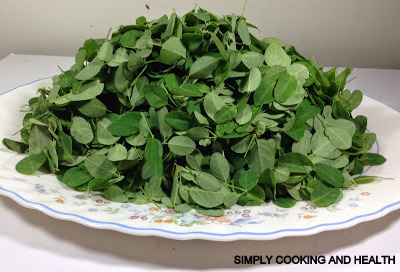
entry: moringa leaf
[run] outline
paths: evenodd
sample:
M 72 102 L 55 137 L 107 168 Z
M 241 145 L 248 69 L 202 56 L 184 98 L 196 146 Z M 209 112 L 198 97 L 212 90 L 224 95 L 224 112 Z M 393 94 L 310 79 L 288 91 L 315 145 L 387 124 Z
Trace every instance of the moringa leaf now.
M 161 87 L 153 85 L 146 85 L 144 88 L 144 95 L 147 101 L 150 106 L 155 108 L 159 108 L 163 107 L 168 104 L 168 95 L 165 90 Z
M 188 137 L 184 136 L 175 136 L 169 140 L 168 145 L 169 149 L 175 154 L 181 156 L 189 155 L 190 154 L 196 149 L 196 145 L 195 142 Z
M 261 82 L 261 74 L 260 70 L 256 67 L 254 67 L 250 69 L 250 71 L 249 76 L 243 88 L 242 92 L 247 92 L 249 93 L 255 91 L 259 86 Z
M 186 58 L 186 49 L 183 45 L 180 39 L 176 37 L 172 37 L 169 39 L 164 43 L 162 45 L 160 53 L 160 56 L 163 63 L 168 65 L 172 65 L 179 61 L 180 60 Z
M 191 116 L 185 112 L 171 111 L 172 112 L 168 112 L 165 116 L 165 122 L 174 129 L 182 131 L 190 130 L 188 129 L 192 128 L 195 124 L 195 123 Z
M 76 94 L 70 93 L 67 96 L 68 101 L 79 101 L 90 100 L 96 97 L 102 93 L 104 89 L 104 83 L 101 83 L 97 80 L 85 84 L 80 87 L 79 91 L 80 92 Z
M 80 117 L 74 117 L 73 116 L 70 133 L 71 131 L 71 136 L 79 143 L 86 144 L 90 143 L 94 138 L 94 136 L 90 123 L 87 122 L 84 118 Z
M 89 173 L 95 178 L 103 178 L 107 179 L 113 177 L 117 170 L 116 166 L 103 155 L 90 155 L 84 162 L 84 164 Z
M 249 35 L 249 33 L 247 24 L 245 20 L 240 20 L 237 26 L 237 29 L 239 36 L 244 44 L 247 45 L 251 45 L 250 33 Z
M 244 65 L 249 69 L 256 68 L 262 65 L 264 61 L 264 58 L 262 54 L 256 52 L 250 51 L 247 52 L 241 55 L 241 59 Z
M 114 162 L 117 161 L 121 161 L 126 159 L 128 154 L 128 152 L 125 146 L 121 144 L 117 144 L 110 149 L 107 155 L 107 159 Z
M 254 105 L 259 106 L 270 103 L 274 101 L 273 91 L 276 83 L 276 80 L 275 80 L 270 77 L 266 77 L 264 76 L 261 80 L 259 85 L 255 91 L 253 97 L 254 101 Z
M 291 64 L 291 60 L 290 55 L 289 57 L 283 48 L 279 45 L 275 43 L 271 43 L 267 48 L 264 55 L 267 65 L 272 66 L 278 65 L 281 66 L 286 67 L 290 65 Z
M 44 164 L 46 160 L 46 156 L 42 151 L 41 153 L 33 154 L 27 157 L 26 157 L 17 163 L 16 168 L 15 166 L 16 171 L 22 174 L 29 175 L 33 174 Z
M 275 156 L 276 150 L 275 145 L 275 141 L 271 139 L 268 140 L 264 139 L 260 139 L 255 141 L 257 142 L 251 150 L 250 153 L 249 167 L 253 167 L 258 170 L 258 173 L 261 174 L 266 169 L 272 169 L 275 163 Z
M 341 172 L 337 169 L 331 166 L 324 164 L 316 164 L 315 166 L 315 170 L 318 175 L 319 176 L 325 181 L 334 187 L 340 188 L 343 184 L 344 182 L 344 178 Z
M 87 170 L 83 168 L 79 167 L 74 167 L 69 169 L 68 169 L 63 176 L 62 181 L 70 187 L 75 188 L 87 183 L 91 180 L 93 179 L 93 178 Z
M 224 105 L 221 109 L 216 112 L 215 117 L 215 121 L 218 123 L 224 123 L 231 120 L 235 118 L 237 114 L 237 110 L 236 106 Z
M 145 154 L 146 162 L 148 163 L 149 167 L 151 167 L 158 176 L 163 176 L 163 167 L 162 156 L 163 150 L 162 152 L 161 144 L 159 140 L 152 137 L 147 140 L 147 141 L 145 149 Z
M 119 187 L 114 185 L 115 186 L 111 186 L 104 190 L 104 195 L 106 199 L 110 200 L 110 201 L 123 203 L 128 201 L 128 198 L 125 193 L 124 190 Z
M 134 134 L 140 131 L 140 121 L 142 117 L 141 113 L 137 112 L 128 112 L 108 125 L 107 129 L 112 135 L 117 136 L 129 136 Z
M 277 102 L 281 103 L 286 101 L 295 91 L 297 87 L 297 81 L 295 77 L 291 75 L 287 74 L 282 74 L 279 78 L 275 86 L 274 91 L 274 97 Z
M 95 58 L 75 76 L 75 79 L 85 81 L 83 80 L 88 80 L 92 78 L 98 74 L 103 66 L 104 66 L 104 62 L 98 58 Z
M 101 101 L 95 98 L 94 98 L 90 100 L 89 101 L 78 108 L 78 111 L 84 115 L 89 117 L 96 118 L 102 117 L 106 114 L 107 108 Z
M 189 72 L 189 77 L 202 79 L 200 78 L 206 78 L 211 75 L 213 71 L 217 68 L 219 61 L 220 60 L 216 58 L 211 56 L 203 56 L 196 60 L 191 66 Z
M 372 165 L 376 166 L 377 165 L 381 165 L 386 162 L 386 158 L 379 154 L 371 153 L 364 153 L 360 158 L 360 162 L 365 165 Z
M 224 156 L 224 155 L 218 152 L 216 152 L 211 155 L 210 160 L 210 168 L 212 175 L 221 181 L 225 182 L 229 181 L 230 175 L 230 166 L 228 161 Z
M 14 151 L 21 154 L 21 153 L 25 153 L 28 150 L 29 146 L 23 143 L 6 138 L 5 137 L 2 141 L 3 145 L 9 149 L 9 150 Z
M 298 202 L 294 199 L 286 198 L 278 198 L 272 202 L 279 207 L 284 208 L 290 208 L 294 206 Z
M 341 193 L 341 189 L 337 188 L 333 188 L 326 186 L 321 183 L 319 183 L 313 190 L 312 194 L 311 195 L 311 200 L 316 206 L 321 207 L 327 206 L 333 203 L 337 200 Z
M 250 168 L 250 169 L 242 173 L 239 179 L 239 183 L 240 187 L 248 191 L 250 191 L 256 186 L 258 182 L 259 176 L 258 170 L 255 168 Z

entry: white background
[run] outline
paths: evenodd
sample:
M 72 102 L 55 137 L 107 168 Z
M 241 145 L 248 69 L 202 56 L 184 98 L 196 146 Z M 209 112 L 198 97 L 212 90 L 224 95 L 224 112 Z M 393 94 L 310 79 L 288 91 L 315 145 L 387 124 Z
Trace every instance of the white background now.
M 249 21 L 260 27 L 260 31 L 253 32 L 257 37 L 277 36 L 287 43 L 293 44 L 308 57 L 315 56 L 320 66 L 345 66 L 396 69 L 400 69 L 400 55 L 399 51 L 400 37 L 400 0 L 249 0 L 245 14 Z M 104 38 L 111 26 L 114 30 L 121 25 L 134 23 L 137 17 L 143 15 L 149 19 L 155 19 L 164 14 L 170 15 L 174 7 L 180 16 L 192 9 L 196 4 L 219 15 L 235 13 L 241 15 L 244 0 L 104 0 L 37 0 L 33 1 L 21 0 L 0 0 L 0 58 L 12 53 L 73 56 L 86 38 Z M 150 10 L 145 7 L 148 3 Z

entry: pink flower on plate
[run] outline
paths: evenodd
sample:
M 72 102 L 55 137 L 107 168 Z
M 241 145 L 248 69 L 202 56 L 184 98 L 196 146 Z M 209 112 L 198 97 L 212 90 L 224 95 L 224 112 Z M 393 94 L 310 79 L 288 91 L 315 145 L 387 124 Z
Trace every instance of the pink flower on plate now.
M 198 219 L 196 220 L 204 220 L 205 221 L 207 216 L 199 214 L 197 214 L 194 216 Z
M 235 222 L 235 216 L 231 215 L 224 215 L 220 217 L 214 217 L 214 219 L 210 222 L 217 224 L 229 225 L 230 224 L 234 222 Z
M 167 214 L 172 214 L 170 215 L 177 214 L 177 212 L 173 209 L 169 209 L 165 210 L 166 215 Z
M 368 192 L 362 192 L 361 195 L 365 196 L 369 196 L 371 194 Z
M 80 199 L 86 199 L 86 195 L 82 194 L 78 194 L 80 195 L 75 195 L 75 198 Z

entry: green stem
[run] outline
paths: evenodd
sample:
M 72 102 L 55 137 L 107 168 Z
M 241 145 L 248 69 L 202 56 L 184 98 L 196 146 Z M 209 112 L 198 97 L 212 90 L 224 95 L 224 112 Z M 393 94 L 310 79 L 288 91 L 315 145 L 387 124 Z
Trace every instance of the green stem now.
M 152 133 L 149 125 L 147 121 L 147 118 L 145 117 L 143 111 L 141 114 L 143 119 L 144 119 L 145 122 L 147 127 L 148 127 L 149 131 L 150 135 L 151 133 L 152 138 L 155 138 L 153 133 Z
M 113 28 L 109 28 L 109 30 L 106 37 L 105 41 L 108 41 L 108 38 L 110 33 L 112 29 Z
M 247 3 L 247 0 L 246 0 L 244 4 L 243 10 L 241 15 L 240 18 L 243 18 L 244 16 L 245 11 Z
M 179 86 L 181 87 L 187 82 L 190 76 L 189 74 L 185 79 L 184 82 Z
M 157 208 L 161 209 L 160 205 L 159 207 L 158 205 L 144 190 L 142 187 L 139 187 L 140 189 L 148 199 L 148 200 L 154 204 Z
M 242 188 L 234 186 L 235 185 L 230 184 L 226 184 L 227 186 L 233 189 L 236 189 L 241 191 L 244 192 L 239 194 L 241 195 L 247 193 L 248 191 Z
M 248 146 L 244 155 L 244 157 L 246 157 L 249 150 L 250 150 L 250 146 L 252 146 L 252 144 L 256 138 L 256 137 L 253 133 L 253 137 L 252 137 L 250 142 Z

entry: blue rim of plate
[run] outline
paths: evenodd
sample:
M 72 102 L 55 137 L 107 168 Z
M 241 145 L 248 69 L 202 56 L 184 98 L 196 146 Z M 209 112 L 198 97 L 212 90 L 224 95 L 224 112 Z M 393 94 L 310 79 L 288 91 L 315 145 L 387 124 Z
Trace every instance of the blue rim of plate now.
M 311 227 L 298 229 L 283 229 L 270 232 L 259 233 L 249 232 L 237 232 L 222 234 L 224 233 L 216 233 L 196 231 L 192 232 L 179 232 L 156 228 L 141 228 L 133 227 L 122 224 L 111 222 L 98 221 L 80 215 L 61 212 L 41 203 L 33 202 L 26 199 L 17 193 L 4 188 L 0 185 L 0 190 L 13 195 L 25 203 L 30 204 L 44 208 L 49 211 L 60 215 L 72 217 L 80 219 L 90 223 L 95 223 L 95 224 L 116 226 L 127 230 L 144 231 L 153 231 L 170 234 L 183 236 L 188 235 L 208 235 L 214 237 L 230 237 L 241 235 L 264 236 L 268 236 L 285 232 L 296 232 L 307 231 L 324 227 L 342 225 L 353 221 L 362 218 L 370 217 L 378 214 L 394 206 L 400 205 L 400 201 L 387 205 L 374 212 L 353 217 L 344 221 L 339 222 L 319 224 Z M 2 93 L 0 93 L 0 96 L 13 91 L 19 88 L 30 85 L 39 81 L 50 79 L 51 77 L 45 77 L 21 85 L 13 88 Z M 399 110 L 388 104 L 370 96 L 363 94 L 365 96 L 385 105 L 399 113 Z M 378 140 L 376 141 L 377 147 L 377 153 L 379 153 L 379 145 Z M 362 174 L 365 174 L 371 167 L 370 165 Z

